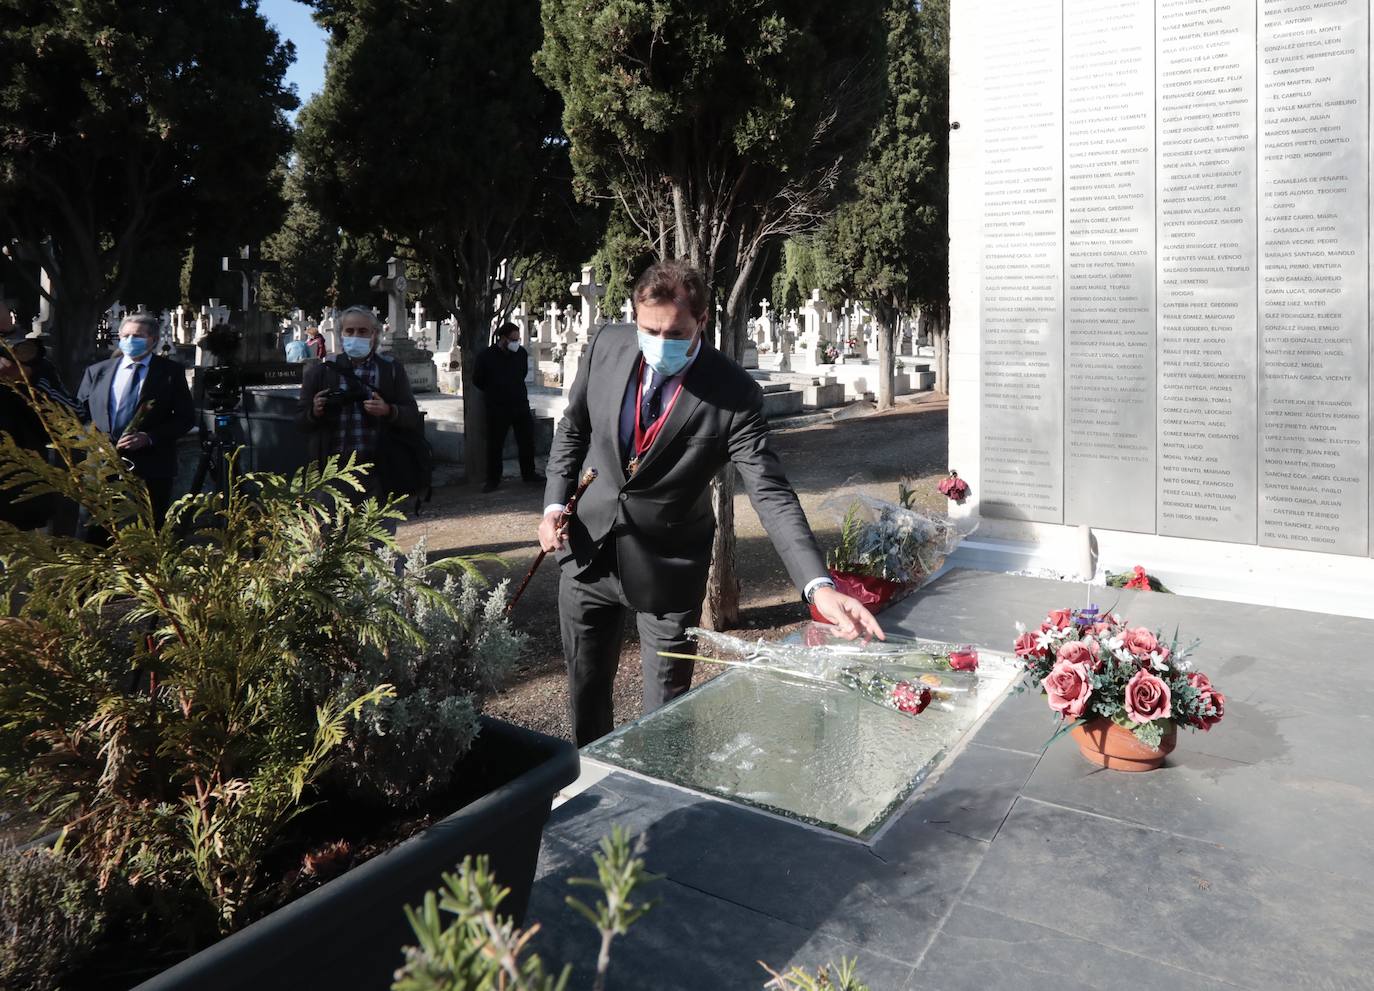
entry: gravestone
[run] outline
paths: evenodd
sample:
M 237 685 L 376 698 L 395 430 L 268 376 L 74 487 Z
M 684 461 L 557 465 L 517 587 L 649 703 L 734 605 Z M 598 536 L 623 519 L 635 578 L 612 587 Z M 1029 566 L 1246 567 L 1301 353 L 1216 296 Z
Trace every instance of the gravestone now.
M 665 706 L 589 745 L 582 753 L 583 760 L 609 765 L 855 837 L 869 839 L 981 716 L 1002 697 L 1020 670 L 1012 660 L 981 651 L 979 678 L 953 705 L 935 703 L 917 716 L 904 715 L 839 686 L 745 667 L 732 668 Z
M 591 338 L 606 320 L 600 311 L 600 301 L 605 293 L 605 287 L 596 283 L 592 266 L 583 266 L 581 282 L 570 285 L 569 292 L 581 298 L 581 317 L 576 323 L 562 360 L 563 371 L 562 384 L 565 389 L 570 388 L 575 378 L 577 367 Z
M 1374 514 L 1371 484 L 1370 215 L 1370 14 L 1367 2 L 1218 1 L 1205 6 L 1125 0 L 1028 0 L 1010 20 L 989 0 L 953 6 L 951 174 L 952 385 L 949 455 L 974 490 L 966 509 L 985 521 L 964 559 L 1021 566 L 1073 561 L 1089 527 L 1101 564 L 1117 569 L 1141 562 L 1178 590 L 1370 615 Z
M 405 293 L 408 283 L 406 278 L 404 261 L 394 256 L 387 261 L 387 272 L 385 276 L 374 276 L 369 285 L 376 291 L 386 292 L 388 301 L 388 313 L 382 341 L 378 348 L 379 352 L 388 353 L 405 367 L 414 392 L 434 391 L 436 387 L 436 373 L 432 360 L 432 352 L 417 346 L 408 335 Z

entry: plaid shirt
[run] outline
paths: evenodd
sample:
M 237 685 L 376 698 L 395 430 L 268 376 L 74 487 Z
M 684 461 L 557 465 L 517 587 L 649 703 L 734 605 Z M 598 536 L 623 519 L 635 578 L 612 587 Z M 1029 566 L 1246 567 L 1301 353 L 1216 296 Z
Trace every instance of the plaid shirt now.
M 364 412 L 361 402 L 349 400 L 343 403 L 338 422 L 333 453 L 346 457 L 350 454 L 357 453 L 361 460 L 371 462 L 376 449 L 380 421 Z M 352 364 L 352 370 L 359 380 L 367 387 L 369 394 L 376 389 L 378 378 L 378 365 L 375 355 L 370 355 L 362 364 Z M 357 388 L 347 379 L 339 376 L 341 388 L 348 390 Z

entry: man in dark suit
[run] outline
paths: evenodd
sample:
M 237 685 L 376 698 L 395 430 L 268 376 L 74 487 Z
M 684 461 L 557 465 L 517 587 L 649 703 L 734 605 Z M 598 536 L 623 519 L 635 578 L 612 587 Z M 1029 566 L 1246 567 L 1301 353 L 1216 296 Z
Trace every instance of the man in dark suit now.
M 132 463 L 134 472 L 147 484 L 157 525 L 165 520 L 178 465 L 177 440 L 193 428 L 196 413 L 183 366 L 154 353 L 160 332 L 157 317 L 147 313 L 133 313 L 124 318 L 118 331 L 120 354 L 91 366 L 85 373 L 76 398 L 82 419 L 110 435 L 123 456 Z M 103 541 L 103 534 L 87 533 L 88 539 Z
M 313 436 L 312 456 L 318 463 L 335 454 L 345 460 L 355 453 L 361 462 L 376 465 L 380 445 L 387 443 L 387 429 L 422 430 L 422 419 L 403 365 L 377 351 L 382 326 L 370 309 L 353 305 L 340 314 L 340 340 L 344 353 L 329 361 L 309 361 L 305 367 L 297 420 L 299 427 Z M 388 493 L 387 481 L 372 469 L 366 480 L 367 495 L 383 497 Z M 396 521 L 392 520 L 388 528 L 394 532 Z
M 486 402 L 487 432 L 487 477 L 482 489 L 484 493 L 494 491 L 501 483 L 503 471 L 503 450 L 507 432 L 514 429 L 522 478 L 526 484 L 544 484 L 546 479 L 536 473 L 534 457 L 534 423 L 525 382 L 529 364 L 528 352 L 519 344 L 519 326 L 507 322 L 493 334 L 493 343 L 476 357 L 473 379 L 474 385 L 483 392 Z
M 542 547 L 558 552 L 560 625 L 569 674 L 575 736 L 579 747 L 608 733 L 613 727 L 612 692 L 627 609 L 635 612 L 640 636 L 646 713 L 689 689 L 693 663 L 659 657 L 659 651 L 691 653 L 685 630 L 698 623 L 707 579 L 715 524 L 710 502 L 710 479 L 727 463 L 734 464 L 797 589 L 847 637 L 883 634 L 863 604 L 836 591 L 802 509 L 769 444 L 759 385 L 741 368 L 704 341 L 707 304 L 705 281 L 689 264 L 671 260 L 651 266 L 637 282 L 633 295 L 637 328 L 607 327 L 597 333 L 580 367 L 548 460 L 545 513 L 538 530 Z M 559 510 L 588 466 L 599 470 L 565 533 L 558 529 Z

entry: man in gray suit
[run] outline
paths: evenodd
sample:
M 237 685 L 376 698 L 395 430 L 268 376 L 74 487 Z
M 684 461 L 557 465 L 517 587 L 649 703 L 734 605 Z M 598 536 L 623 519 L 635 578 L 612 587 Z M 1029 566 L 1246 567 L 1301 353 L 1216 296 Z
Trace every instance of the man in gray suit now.
M 638 280 L 633 295 L 637 328 L 605 327 L 596 335 L 579 369 L 548 460 L 545 512 L 538 531 L 542 548 L 556 552 L 562 570 L 559 593 L 560 626 L 569 675 L 575 737 L 580 747 L 608 733 L 613 727 L 612 688 L 618 664 L 626 610 L 635 612 L 640 639 L 646 713 L 690 688 L 693 663 L 659 657 L 659 651 L 692 653 L 686 629 L 699 623 L 715 526 L 710 500 L 710 480 L 727 462 L 735 465 L 754 506 L 798 590 L 847 637 L 883 634 L 863 604 L 836 591 L 796 496 L 769 445 L 760 387 L 745 371 L 704 341 L 708 297 L 702 275 L 683 261 L 652 265 Z M 600 472 L 579 503 L 576 516 L 565 532 L 558 528 L 559 512 L 584 468 Z

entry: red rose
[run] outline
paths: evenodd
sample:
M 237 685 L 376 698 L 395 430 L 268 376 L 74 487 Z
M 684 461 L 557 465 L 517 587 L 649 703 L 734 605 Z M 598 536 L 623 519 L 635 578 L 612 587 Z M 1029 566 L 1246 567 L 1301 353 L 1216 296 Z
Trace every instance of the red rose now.
M 1199 672 L 1192 672 L 1187 675 L 1187 682 L 1199 692 L 1199 712 L 1191 721 L 1193 726 L 1200 730 L 1207 731 L 1223 718 L 1225 701 L 1224 695 L 1213 687 L 1207 676 Z M 1203 714 L 1209 706 L 1213 715 Z
M 1127 589 L 1142 590 L 1150 590 L 1149 578 L 1142 566 L 1137 565 L 1133 568 L 1134 576 L 1123 586 Z
M 1038 646 L 1038 637 L 1036 633 L 1028 631 L 1019 635 L 1015 642 L 1014 649 L 1016 656 L 1024 659 L 1044 657 L 1045 651 Z
M 1058 629 L 1066 629 L 1070 627 L 1072 623 L 1072 609 L 1060 609 L 1052 611 L 1048 616 L 1046 625 L 1051 628 Z
M 915 686 L 911 682 L 900 681 L 891 689 L 890 697 L 893 707 L 902 712 L 910 714 L 918 714 L 924 710 L 931 701 L 932 695 L 929 686 Z
M 1090 670 L 1083 664 L 1058 661 L 1041 683 L 1048 697 L 1049 707 L 1069 719 L 1076 719 L 1082 716 L 1092 691 Z
M 1122 635 L 1123 644 L 1128 651 L 1137 658 L 1148 657 L 1151 653 L 1159 650 L 1158 640 L 1152 632 L 1143 628 L 1128 629 Z
M 1061 645 L 1056 653 L 1057 661 L 1073 664 L 1080 664 L 1095 672 L 1101 669 L 1100 649 L 1095 639 L 1085 641 L 1072 641 Z
M 961 648 L 949 654 L 949 663 L 952 670 L 961 671 L 972 671 L 978 668 L 978 653 L 976 648 L 970 646 Z
M 1135 673 L 1127 684 L 1124 697 L 1124 707 L 1129 718 L 1136 723 L 1142 724 L 1171 717 L 1171 694 L 1167 683 L 1143 668 Z

